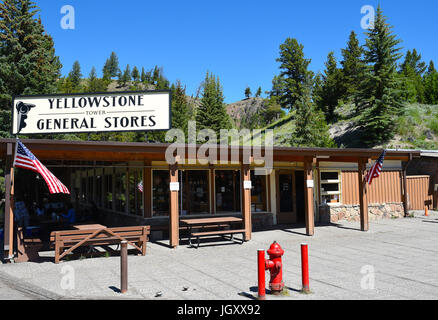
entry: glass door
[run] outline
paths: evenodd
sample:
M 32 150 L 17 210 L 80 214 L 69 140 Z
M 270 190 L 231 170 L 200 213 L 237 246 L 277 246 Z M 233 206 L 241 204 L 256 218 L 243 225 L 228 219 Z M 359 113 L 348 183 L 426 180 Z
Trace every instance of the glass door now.
M 216 212 L 240 212 L 240 170 L 215 170 L 215 190 L 216 208 Z
M 279 172 L 277 175 L 277 223 L 282 224 L 292 223 L 296 223 L 296 208 L 295 199 L 296 195 L 295 190 L 295 173 L 292 171 L 288 172 Z

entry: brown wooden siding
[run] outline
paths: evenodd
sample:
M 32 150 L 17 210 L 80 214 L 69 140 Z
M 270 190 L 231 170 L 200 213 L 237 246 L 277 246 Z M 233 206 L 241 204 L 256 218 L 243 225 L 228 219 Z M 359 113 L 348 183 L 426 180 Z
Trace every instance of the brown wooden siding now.
M 408 176 L 407 179 L 408 199 L 409 203 L 409 210 L 424 210 L 426 204 L 430 210 L 432 208 L 433 194 L 430 184 L 430 177 L 425 175 L 421 176 Z
M 375 203 L 379 203 L 402 202 L 401 189 L 401 184 L 400 171 L 383 171 L 379 177 L 373 179 L 372 183 L 368 187 L 368 203 L 372 204 Z M 342 171 L 342 198 L 341 200 L 343 204 L 354 205 L 359 204 L 359 196 L 358 175 L 358 171 Z

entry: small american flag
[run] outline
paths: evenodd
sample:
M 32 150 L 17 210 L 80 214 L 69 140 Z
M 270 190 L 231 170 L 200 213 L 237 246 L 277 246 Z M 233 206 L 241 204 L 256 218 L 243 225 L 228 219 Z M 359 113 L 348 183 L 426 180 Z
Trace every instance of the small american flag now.
M 59 193 L 70 194 L 69 190 L 60 181 L 33 155 L 31 151 L 26 148 L 21 142 L 22 141 L 17 140 L 16 147 L 14 162 L 13 166 L 34 171 L 42 175 L 48 186 L 49 190 L 51 194 Z
M 143 192 L 143 181 L 140 181 L 137 186 L 138 190 L 141 192 Z
M 383 163 L 386 152 L 386 150 L 384 150 L 375 163 L 368 172 L 368 173 L 365 178 L 368 184 L 372 184 L 371 183 L 374 177 L 375 178 L 379 177 L 381 171 L 383 166 Z

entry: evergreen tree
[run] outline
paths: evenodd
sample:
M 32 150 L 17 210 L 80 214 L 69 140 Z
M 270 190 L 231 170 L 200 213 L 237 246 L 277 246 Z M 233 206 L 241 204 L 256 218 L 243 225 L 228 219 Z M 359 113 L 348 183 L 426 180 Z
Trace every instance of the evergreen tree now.
M 130 80 L 131 82 L 131 72 L 129 64 L 126 67 L 126 68 L 122 76 L 122 84 L 125 86 Z
M 145 83 L 147 78 L 146 77 L 146 73 L 144 67 L 142 67 L 142 69 L 140 79 L 142 83 Z
M 338 105 L 338 101 L 342 98 L 342 74 L 340 69 L 338 69 L 336 59 L 333 52 L 330 52 L 325 63 L 326 69 L 323 76 L 319 79 L 323 81 L 315 93 L 315 101 L 318 105 L 319 109 L 323 111 L 328 121 L 333 121 L 335 118 L 335 109 Z
M 280 68 L 281 71 L 279 76 L 276 81 L 281 81 L 281 85 L 279 94 L 282 107 L 290 110 L 294 108 L 296 103 L 301 100 L 305 93 L 305 82 L 309 77 L 313 77 L 313 73 L 307 69 L 311 61 L 312 60 L 304 58 L 303 45 L 299 44 L 297 40 L 292 38 L 287 38 L 285 42 L 280 45 L 280 56 L 276 61 L 281 63 Z
M 39 10 L 34 1 L 26 0 L 5 0 L 0 3 L 0 110 L 7 110 L 6 114 L 1 115 L 9 116 L 11 108 L 12 96 L 26 94 L 48 94 L 57 92 L 57 80 L 60 76 L 60 71 L 62 66 L 58 58 L 55 54 L 54 43 L 52 37 L 47 34 L 40 18 L 36 19 L 35 16 Z M 0 121 L 2 124 L 10 121 Z
M 81 69 L 80 65 L 78 61 L 75 61 L 73 65 L 72 69 L 69 74 L 68 77 L 72 84 L 74 89 L 79 91 L 80 84 L 82 76 Z
M 357 103 L 356 99 L 360 84 L 364 76 L 365 66 L 362 60 L 363 50 L 358 41 L 357 36 L 353 30 L 349 37 L 346 48 L 341 50 L 343 58 L 341 62 L 342 68 L 342 77 L 341 88 L 343 96 L 347 100 L 352 98 L 354 103 Z
M 96 68 L 93 66 L 89 75 L 87 83 L 87 91 L 90 92 L 102 92 L 106 91 L 107 87 L 104 81 L 104 80 L 99 79 L 97 76 Z
M 255 97 L 260 97 L 262 93 L 262 91 L 261 87 L 258 87 L 257 92 L 256 91 Z
M 404 62 L 400 66 L 401 83 L 402 95 L 405 101 L 412 102 L 424 102 L 425 98 L 424 98 L 423 75 L 427 68 L 425 63 L 421 61 L 421 55 L 417 53 L 416 49 L 413 49 L 413 51 L 408 50 L 406 54 Z
M 302 87 L 303 91 L 300 100 L 296 102 L 295 125 L 295 130 L 290 142 L 292 146 L 301 147 L 335 147 L 336 145 L 330 136 L 329 131 L 324 114 L 321 110 L 317 109 L 311 98 L 311 92 L 314 81 L 311 74 L 308 73 L 307 78 L 303 80 Z
M 187 132 L 189 117 L 189 109 L 185 92 L 186 88 L 182 86 L 181 82 L 177 79 L 176 85 L 172 85 L 171 92 L 172 90 L 172 128 L 178 128 L 184 131 L 186 138 L 187 136 Z
M 251 94 L 251 89 L 248 87 L 246 87 L 245 91 L 245 95 L 246 99 L 250 98 L 250 97 L 252 93 Z
M 119 67 L 119 62 L 118 57 L 115 52 L 112 52 L 109 58 L 107 59 L 103 69 L 103 72 L 104 78 L 109 79 L 118 76 L 120 70 Z
M 202 96 L 196 116 L 197 128 L 198 130 L 207 129 L 213 129 L 219 136 L 220 129 L 232 129 L 231 121 L 228 114 L 227 114 L 224 102 L 224 98 L 222 88 L 219 81 L 214 75 L 207 72 L 204 82 L 202 84 Z
M 138 82 L 140 81 L 140 74 L 138 69 L 135 65 L 132 71 L 132 74 L 131 74 L 133 81 Z
M 438 105 L 438 71 L 436 70 L 432 61 L 431 60 L 427 71 L 424 77 L 423 81 L 424 89 L 424 93 L 425 103 L 429 104 Z
M 361 116 L 359 122 L 363 135 L 363 142 L 371 146 L 386 141 L 392 137 L 394 133 L 394 121 L 393 117 L 402 111 L 401 95 L 398 86 L 396 68 L 397 60 L 401 57 L 398 46 L 400 42 L 392 32 L 391 27 L 386 22 L 386 18 L 383 14 L 379 5 L 376 15 L 374 29 L 370 30 L 366 33 L 367 37 L 364 55 L 364 60 L 366 64 L 366 71 L 365 76 L 361 83 L 357 109 Z

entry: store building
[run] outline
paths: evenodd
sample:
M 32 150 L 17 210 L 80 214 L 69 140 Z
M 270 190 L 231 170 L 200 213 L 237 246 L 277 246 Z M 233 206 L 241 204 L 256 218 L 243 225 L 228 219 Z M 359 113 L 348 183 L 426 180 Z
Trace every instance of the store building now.
M 13 195 L 18 193 L 30 203 L 41 201 L 41 197 L 59 197 L 64 201 L 71 201 L 79 210 L 88 208 L 109 226 L 142 225 L 151 225 L 151 230 L 169 237 L 169 246 L 174 247 L 179 246 L 179 216 L 235 215 L 244 218 L 245 240 L 251 240 L 251 231 L 277 225 L 302 223 L 306 225 L 306 235 L 313 236 L 316 223 L 334 223 L 342 219 L 358 221 L 361 231 L 367 231 L 369 220 L 394 216 L 401 217 L 407 215 L 407 190 L 406 163 L 421 156 L 419 151 L 387 151 L 381 176 L 368 185 L 363 182 L 368 169 L 381 154 L 382 150 L 370 149 L 336 149 L 273 147 L 273 167 L 267 175 L 256 175 L 254 171 L 258 157 L 264 156 L 263 149 L 261 155 L 253 154 L 244 162 L 246 154 L 240 146 L 238 161 L 224 163 L 188 164 L 190 153 L 186 152 L 186 158 L 172 165 L 166 163 L 165 154 L 169 144 L 39 140 L 21 140 L 71 191 L 71 196 L 49 196 L 41 191 L 35 191 L 38 181 L 32 172 L 27 176 L 18 177 L 12 168 L 15 139 L 0 139 L 0 154 L 6 165 L 5 176 L 6 187 L 4 229 L 5 252 L 12 241 L 13 211 Z M 172 183 L 177 183 L 178 188 L 169 188 Z

